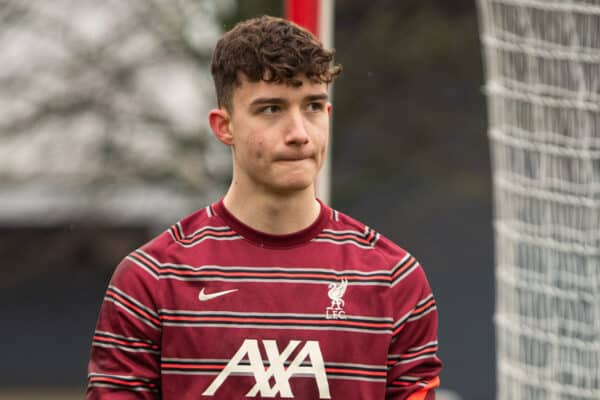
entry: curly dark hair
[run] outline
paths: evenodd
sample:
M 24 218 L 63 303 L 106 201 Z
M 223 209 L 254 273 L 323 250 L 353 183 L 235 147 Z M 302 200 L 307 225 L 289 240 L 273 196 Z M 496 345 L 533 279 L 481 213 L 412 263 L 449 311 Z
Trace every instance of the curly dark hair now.
M 307 30 L 287 20 L 270 16 L 263 16 L 241 22 L 223 36 L 218 42 L 212 56 L 211 71 L 215 85 L 218 103 L 231 111 L 233 89 L 241 84 L 238 74 L 243 73 L 250 82 L 257 82 L 261 80 L 266 82 L 283 83 L 297 87 L 302 84 L 298 76 L 303 75 L 314 83 L 331 83 L 341 72 L 341 65 L 333 64 L 334 50 L 324 49 L 320 41 Z

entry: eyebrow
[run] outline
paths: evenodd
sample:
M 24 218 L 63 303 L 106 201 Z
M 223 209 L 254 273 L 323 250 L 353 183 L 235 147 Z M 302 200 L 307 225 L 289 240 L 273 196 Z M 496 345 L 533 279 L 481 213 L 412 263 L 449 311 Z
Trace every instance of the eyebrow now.
M 252 101 L 250 104 L 251 107 L 259 105 L 268 104 L 282 104 L 287 103 L 287 99 L 276 97 L 272 97 L 270 98 L 264 97 L 262 98 L 258 98 Z M 328 100 L 328 94 L 323 93 L 321 94 L 316 94 L 308 95 L 303 98 L 304 101 L 313 101 Z
M 327 100 L 328 98 L 328 94 L 326 93 L 321 93 L 323 94 L 319 94 L 309 95 L 304 98 L 304 100 L 310 101 Z
M 265 104 L 281 104 L 286 102 L 283 98 L 272 97 L 274 98 L 258 98 L 254 100 L 250 103 L 250 106 L 253 106 Z

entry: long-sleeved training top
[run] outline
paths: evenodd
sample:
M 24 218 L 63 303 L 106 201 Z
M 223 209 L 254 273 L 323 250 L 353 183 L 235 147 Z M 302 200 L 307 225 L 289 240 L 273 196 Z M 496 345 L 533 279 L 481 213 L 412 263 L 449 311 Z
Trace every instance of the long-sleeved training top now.
M 274 398 L 361 400 L 403 399 L 418 400 L 433 399 L 442 363 L 437 356 L 437 313 L 436 304 L 423 269 L 414 257 L 369 227 L 323 204 L 318 219 L 306 229 L 289 235 L 270 235 L 254 230 L 231 215 L 221 200 L 188 216 L 148 243 L 127 256 L 116 269 L 105 295 L 94 336 L 89 367 L 87 399 L 160 399 L 164 400 Z

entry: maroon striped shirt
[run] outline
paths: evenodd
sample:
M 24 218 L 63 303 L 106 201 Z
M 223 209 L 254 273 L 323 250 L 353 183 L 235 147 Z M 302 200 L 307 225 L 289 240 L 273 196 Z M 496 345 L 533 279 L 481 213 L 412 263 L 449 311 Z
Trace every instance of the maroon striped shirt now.
M 305 230 L 287 235 L 267 235 L 246 226 L 231 215 L 220 201 L 190 215 L 144 246 L 128 255 L 117 268 L 107 289 L 94 336 L 89 371 L 87 399 L 163 399 L 168 400 L 262 398 L 335 399 L 432 399 L 442 364 L 437 356 L 437 311 L 435 301 L 423 270 L 414 257 L 378 233 L 353 219 L 324 205 L 317 220 Z

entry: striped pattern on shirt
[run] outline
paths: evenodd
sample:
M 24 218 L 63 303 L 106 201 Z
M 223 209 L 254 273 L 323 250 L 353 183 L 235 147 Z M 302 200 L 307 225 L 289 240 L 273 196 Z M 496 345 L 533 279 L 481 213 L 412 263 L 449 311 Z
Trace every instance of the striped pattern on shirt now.
M 219 201 L 181 220 L 149 243 L 129 254 L 116 269 L 105 295 L 93 340 L 89 367 L 87 399 L 155 399 L 172 400 L 201 399 L 266 398 L 401 399 L 432 399 L 442 364 L 437 356 L 437 306 L 423 270 L 416 258 L 378 233 L 344 214 L 322 205 L 318 219 L 308 228 L 290 235 L 276 236 L 258 232 L 234 218 Z

